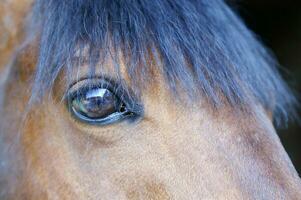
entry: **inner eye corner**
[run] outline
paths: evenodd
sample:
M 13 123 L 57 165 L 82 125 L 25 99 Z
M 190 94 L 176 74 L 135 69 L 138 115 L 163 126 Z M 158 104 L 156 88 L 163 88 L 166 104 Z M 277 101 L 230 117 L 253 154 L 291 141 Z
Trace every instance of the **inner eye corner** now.
M 119 109 L 119 112 L 123 113 L 127 111 L 125 103 L 122 102 Z

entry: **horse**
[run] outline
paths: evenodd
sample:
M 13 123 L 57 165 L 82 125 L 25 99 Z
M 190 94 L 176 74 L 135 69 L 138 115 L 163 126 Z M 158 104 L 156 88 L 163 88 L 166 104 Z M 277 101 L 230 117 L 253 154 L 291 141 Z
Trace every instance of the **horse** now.
M 275 131 L 275 126 L 285 126 L 289 120 L 299 119 L 296 110 L 299 101 L 279 73 L 279 65 L 273 55 L 247 27 L 235 12 L 223 0 L 59 0 L 6 0 L 0 2 L 1 57 L 0 64 L 1 85 L 0 156 L 0 199 L 243 199 L 301 199 L 301 181 Z

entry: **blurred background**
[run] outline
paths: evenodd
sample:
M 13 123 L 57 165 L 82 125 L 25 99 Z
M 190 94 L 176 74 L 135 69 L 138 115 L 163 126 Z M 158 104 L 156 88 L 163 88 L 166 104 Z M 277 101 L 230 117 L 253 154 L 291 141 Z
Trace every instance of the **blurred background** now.
M 284 69 L 284 71 L 288 71 L 288 75 L 284 75 L 289 84 L 294 88 L 299 95 L 301 95 L 301 0 L 229 0 L 228 2 L 244 20 L 250 29 L 252 29 L 260 38 L 265 45 L 272 50 Z M 298 172 L 301 176 L 301 126 L 296 124 L 290 123 L 287 129 L 283 129 L 277 130 L 281 140 Z M 300 109 L 299 112 L 301 114 Z

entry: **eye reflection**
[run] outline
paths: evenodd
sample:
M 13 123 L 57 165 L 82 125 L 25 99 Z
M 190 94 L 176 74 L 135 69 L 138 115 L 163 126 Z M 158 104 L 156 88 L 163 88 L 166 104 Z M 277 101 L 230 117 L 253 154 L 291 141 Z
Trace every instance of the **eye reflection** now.
M 75 118 L 85 123 L 96 125 L 105 125 L 114 123 L 119 122 L 125 119 L 131 117 L 135 117 L 136 113 L 128 108 L 127 104 L 121 100 L 120 96 L 114 93 L 107 84 L 102 86 L 88 87 L 83 87 L 75 91 L 69 96 L 68 105 L 70 111 Z
M 109 90 L 104 88 L 95 88 L 97 89 L 92 89 L 88 91 L 84 94 L 77 97 L 72 101 L 73 110 L 84 116 L 93 119 L 97 119 L 106 117 L 113 113 L 118 111 L 118 107 L 120 103 L 119 99 Z
M 92 125 L 97 125 L 101 126 L 120 122 L 126 120 L 129 122 L 136 122 L 137 120 L 142 118 L 144 111 L 142 104 L 138 100 L 132 91 L 124 84 L 119 81 L 115 81 L 111 78 L 101 77 L 92 77 L 80 79 L 71 85 L 67 92 L 66 99 L 67 107 L 73 118 L 79 120 L 80 122 Z

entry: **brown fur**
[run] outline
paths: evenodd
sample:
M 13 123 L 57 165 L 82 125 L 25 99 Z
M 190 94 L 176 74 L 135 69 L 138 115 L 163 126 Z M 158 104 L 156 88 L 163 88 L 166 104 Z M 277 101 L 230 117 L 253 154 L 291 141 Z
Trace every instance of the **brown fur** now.
M 153 82 L 142 94 L 142 99 L 145 109 L 145 116 L 139 123 L 131 125 L 124 123 L 102 127 L 93 127 L 73 120 L 60 98 L 65 89 L 63 75 L 58 79 L 51 98 L 46 97 L 41 104 L 33 108 L 28 114 L 23 124 L 21 114 L 25 109 L 30 90 L 29 81 L 33 71 L 34 67 L 36 56 L 32 48 L 25 48 L 21 55 L 17 55 L 14 64 L 9 66 L 11 72 L 5 84 L 4 109 L 1 120 L 3 124 L 9 124 L 14 125 L 3 132 L 12 141 L 19 133 L 21 150 L 17 152 L 22 156 L 22 163 L 19 167 L 19 173 L 18 184 L 8 186 L 15 187 L 11 195 L 12 199 L 163 199 L 301 199 L 301 185 L 300 180 L 291 162 L 282 146 L 266 111 L 259 105 L 253 105 L 257 112 L 252 114 L 238 114 L 226 106 L 218 112 L 212 112 L 206 102 L 201 102 L 197 105 L 184 106 L 175 101 L 165 87 L 162 77 L 155 70 L 156 77 Z M 15 44 L 5 46 L 8 58 L 12 54 Z M 79 74 L 85 75 L 88 70 L 83 65 Z M 15 15 L 19 16 L 26 11 L 19 12 L 17 8 Z M 18 33 L 9 33 L 11 38 L 15 38 Z M 1 59 L 2 66 L 9 61 Z M 17 127 L 22 127 L 20 132 Z M 18 23 L 22 21 L 20 16 Z M 8 81 L 13 79 L 18 81 Z

